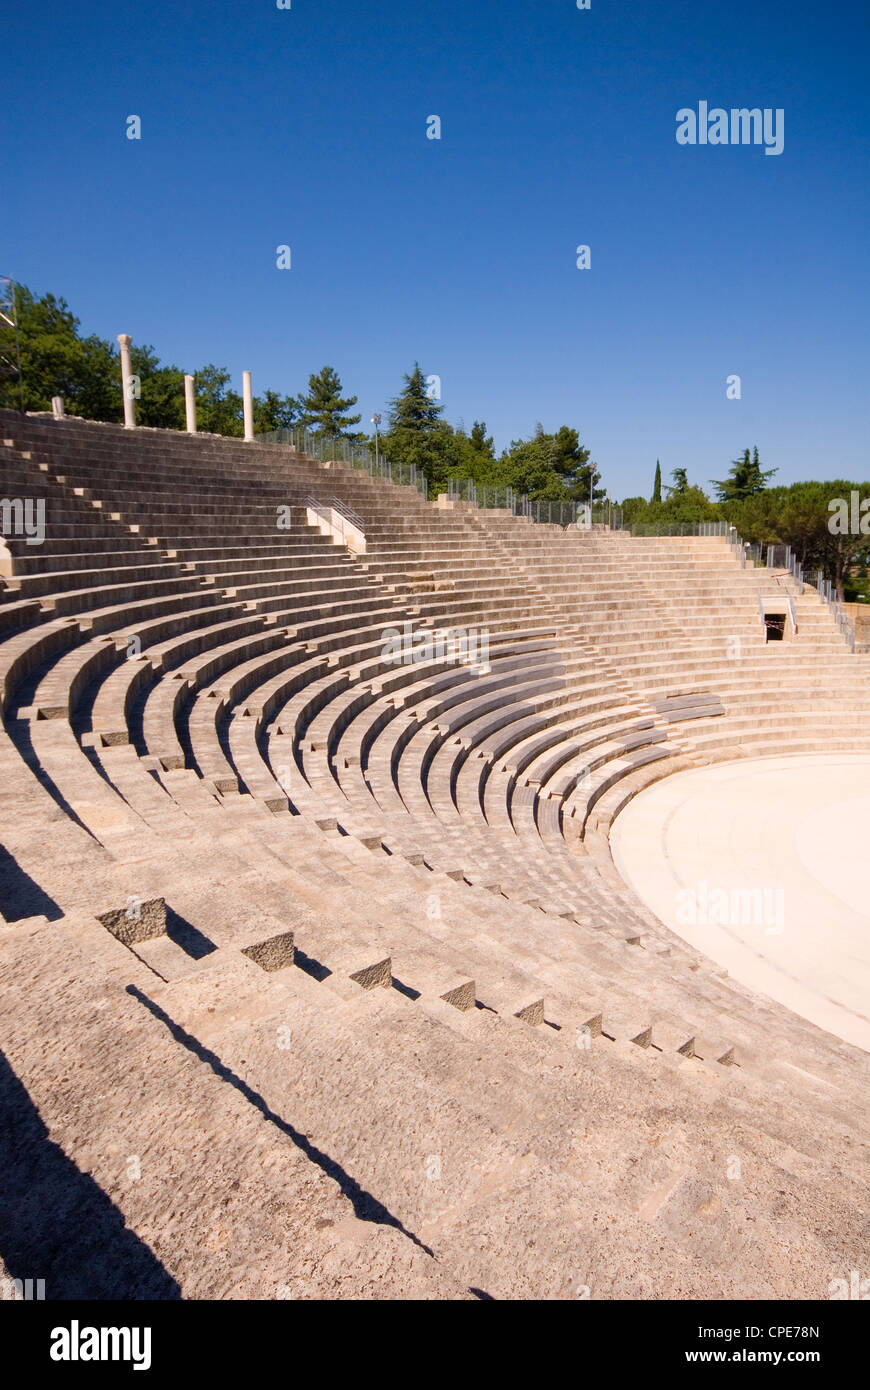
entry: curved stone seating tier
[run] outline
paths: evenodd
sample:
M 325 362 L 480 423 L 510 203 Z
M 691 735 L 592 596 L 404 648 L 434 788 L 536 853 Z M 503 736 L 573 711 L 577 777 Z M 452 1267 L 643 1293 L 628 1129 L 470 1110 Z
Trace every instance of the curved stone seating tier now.
M 157 758 L 164 767 L 184 767 L 186 756 L 179 726 L 182 713 L 193 694 L 239 664 L 261 654 L 269 654 L 287 645 L 289 635 L 285 629 L 265 628 L 259 623 L 239 639 L 238 631 L 242 624 L 231 624 L 237 633 L 233 640 L 205 648 L 198 658 L 188 656 L 184 664 L 173 670 L 169 680 L 161 680 L 147 697 L 142 716 L 143 743 L 148 756 Z M 173 652 L 173 660 L 177 660 L 178 652 Z
M 323 674 L 326 663 L 323 656 L 316 655 L 301 663 L 291 674 L 274 675 L 271 670 L 262 670 L 257 680 L 248 686 L 241 724 L 234 718 L 229 730 L 229 741 L 236 766 L 243 768 L 242 779 L 255 796 L 274 805 L 273 809 L 286 809 L 289 803 L 283 792 L 280 779 L 273 779 L 260 763 L 256 742 L 264 725 L 273 721 L 278 730 L 291 733 L 295 745 L 300 739 L 310 720 L 316 719 L 319 706 L 343 695 L 348 688 L 350 675 L 344 667 L 334 666 L 331 673 Z M 363 698 L 369 682 L 387 678 L 393 673 L 379 655 L 364 664 L 370 673 L 368 682 L 362 679 L 362 668 L 356 669 L 353 687 L 355 701 Z M 369 648 L 351 648 L 350 655 L 355 663 L 362 661 Z M 349 659 L 345 650 L 342 660 Z
M 414 681 L 407 699 L 415 699 L 424 692 L 430 696 L 441 690 L 441 700 L 445 707 L 452 697 L 444 692 L 453 691 L 453 698 L 457 698 L 454 688 L 468 679 L 467 670 L 446 662 L 427 663 L 423 668 L 440 674 L 421 681 L 421 662 L 397 669 L 382 660 L 371 665 L 370 680 L 375 682 L 380 693 L 386 684 L 392 692 L 391 699 L 396 700 L 396 689 L 407 682 Z M 306 739 L 306 744 L 318 746 L 329 743 L 329 731 L 334 723 L 334 715 L 322 693 L 313 701 L 308 694 L 296 702 L 296 709 L 291 705 L 286 707 L 276 719 L 284 728 L 288 727 L 288 721 L 292 718 L 295 737 Z M 516 643 L 511 632 L 507 630 L 507 644 L 499 644 L 497 635 L 493 633 L 493 651 L 499 652 L 500 646 L 506 645 L 510 652 L 516 651 Z M 346 706 L 345 713 L 352 714 L 357 711 Z M 343 727 L 343 717 L 339 717 L 339 724 Z M 324 708 L 325 717 L 319 713 Z
M 73 592 L 68 597 L 77 604 L 80 590 L 91 590 L 96 601 L 112 589 L 130 589 L 136 584 L 146 593 L 161 581 L 171 582 L 178 579 L 181 571 L 175 563 L 162 563 L 157 559 L 150 562 L 138 551 L 134 557 L 140 562 L 121 567 L 115 563 L 110 571 L 98 568 L 84 568 L 24 575 L 7 584 L 6 592 L 25 598 L 43 598 L 48 595 L 63 595 L 64 590 Z
M 49 589 L 37 598 L 40 611 L 61 616 L 85 614 L 92 610 L 141 601 L 152 601 L 164 595 L 173 595 L 200 590 L 203 580 L 193 579 L 176 567 L 166 566 L 174 572 L 166 576 L 154 567 L 148 569 L 149 579 L 130 579 L 129 574 L 122 581 L 117 571 L 85 588 Z M 8 585 L 0 595 L 1 613 L 8 606 L 18 607 L 20 590 Z M 50 584 L 50 576 L 44 576 L 46 584 Z M 79 573 L 77 579 L 84 577 Z
M 516 703 L 506 710 L 503 706 L 494 706 L 491 712 L 486 712 L 486 705 L 473 700 L 466 711 L 454 717 L 447 725 L 436 723 L 435 732 L 440 742 L 424 759 L 421 769 L 430 801 L 434 805 L 433 790 L 437 788 L 438 815 L 452 804 L 452 810 L 458 810 L 455 800 L 455 786 L 460 768 L 474 752 L 479 742 L 520 718 L 561 710 L 576 698 L 576 690 L 566 681 L 546 679 L 537 681 L 525 682 L 516 688 Z
M 97 690 L 91 692 L 90 727 L 105 742 L 128 742 L 126 735 L 135 688 L 140 686 L 145 671 L 150 670 L 154 679 L 172 666 L 166 664 L 165 657 L 172 647 L 165 648 L 161 644 L 177 641 L 179 632 L 183 631 L 187 641 L 190 633 L 213 632 L 218 621 L 229 623 L 234 619 L 246 621 L 249 617 L 242 605 L 223 602 L 220 593 L 203 591 L 195 607 L 176 605 L 173 611 L 119 629 L 112 635 L 122 658 L 122 664 L 104 679 Z M 182 654 L 174 647 L 179 660 Z
M 359 763 L 364 759 L 367 767 L 373 759 L 385 756 L 392 767 L 399 750 L 387 747 L 384 754 L 378 747 L 378 741 L 390 740 L 391 722 L 398 713 L 409 713 L 418 724 L 422 714 L 417 705 L 422 694 L 440 695 L 435 708 L 442 713 L 464 700 L 494 704 L 495 708 L 503 707 L 505 691 L 518 689 L 516 682 L 535 670 L 547 671 L 549 677 L 557 670 L 550 661 L 543 667 L 533 664 L 541 658 L 537 648 L 524 657 L 499 655 L 499 648 L 495 647 L 490 653 L 488 665 L 491 673 L 489 677 L 477 677 L 462 668 L 448 667 L 440 677 L 415 681 L 403 690 L 400 701 L 394 690 L 387 703 L 382 695 L 374 726 L 370 723 L 363 737 L 358 736 L 355 742 L 346 735 L 353 725 L 338 730 L 341 742 L 334 742 L 336 762 Z M 318 717 L 324 722 L 324 730 L 333 727 L 328 712 Z M 507 649 L 513 651 L 516 645 L 511 641 Z M 427 706 L 427 719 L 433 711 L 431 706 Z
M 3 847 L 19 870 L 3 879 L 2 919 L 26 927 L 0 936 L 0 963 L 15 961 L 9 998 L 22 1038 L 33 1032 L 26 1011 L 64 997 L 63 1038 L 39 1043 L 64 1087 L 102 1085 L 74 1047 L 84 1010 L 123 1076 L 142 1089 L 133 1043 L 150 1061 L 162 1026 L 146 1039 L 119 981 L 130 980 L 300 1129 L 435 1252 L 403 1264 L 401 1231 L 359 1222 L 399 1243 L 387 1262 L 413 1289 L 515 1291 L 504 1269 L 521 1269 L 533 1296 L 571 1293 L 547 1241 L 538 1279 L 505 1214 L 528 1208 L 543 1231 L 556 1210 L 605 1210 L 621 1254 L 699 1297 L 742 1291 L 704 1255 L 704 1284 L 684 1279 L 699 1258 L 694 1210 L 664 1197 L 667 1226 L 635 1217 L 664 1179 L 612 1143 L 614 1115 L 679 1115 L 682 1169 L 703 1175 L 750 1115 L 765 1156 L 753 1158 L 754 1216 L 796 1295 L 828 1250 L 817 1236 L 818 1188 L 789 1157 L 791 1218 L 781 1234 L 783 1115 L 795 1115 L 836 1167 L 845 1195 L 825 1219 L 840 1245 L 861 1219 L 860 1172 L 849 1127 L 866 1112 L 867 1070 L 854 1050 L 736 984 L 659 923 L 615 875 L 606 838 L 620 808 L 657 778 L 713 760 L 808 749 L 870 749 L 860 721 L 870 708 L 867 658 L 852 656 L 817 594 L 795 595 L 787 576 L 742 570 L 723 540 L 586 534 L 465 507 L 440 506 L 337 463 L 328 468 L 282 447 L 1 414 L 6 495 L 47 502 L 44 546 L 10 537 L 11 573 L 0 584 L 0 762 L 8 808 Z M 239 1139 L 238 1160 L 257 1169 L 260 1199 L 285 1189 L 252 1141 L 245 1098 L 222 1086 L 238 1110 L 221 1114 L 201 1165 Z M 338 498 L 362 518 L 367 553 L 356 559 L 307 524 L 307 496 Z M 101 924 L 133 896 L 164 901 L 176 918 L 172 933 L 126 943 Z M 758 617 L 757 588 L 769 604 L 794 594 L 798 639 L 765 647 Z M 438 630 L 477 629 L 489 646 L 479 670 L 436 648 Z M 181 1091 L 169 1038 L 154 1112 L 178 1114 Z M 729 1252 L 746 1218 L 727 1184 L 716 1219 Z M 418 661 L 394 658 L 387 638 L 406 629 L 433 639 Z M 601 1253 L 602 1230 L 581 1216 L 582 1242 L 570 1254 L 574 1280 L 585 1248 Z M 426 1153 L 442 1155 L 450 1194 L 416 1172 Z M 289 1024 L 294 1066 L 276 1065 L 275 1029 Z M 117 1197 L 130 1224 L 149 1220 L 133 1188 Z M 208 1127 L 214 1101 L 194 1077 L 196 1122 Z M 201 1262 L 184 1266 L 185 1297 L 202 1277 Z M 749 1294 L 777 1287 L 763 1264 Z M 293 1240 L 307 1241 L 308 1218 L 293 1217 Z M 252 1296 L 275 1296 L 251 1274 Z
M 369 789 L 362 777 L 361 767 L 355 765 L 343 771 L 338 771 L 335 776 L 342 791 L 358 810 L 362 810 L 370 818 L 372 809 L 367 803 Z M 346 813 L 347 808 L 342 806 L 340 798 L 336 796 L 336 788 L 329 774 L 321 769 L 320 778 L 309 773 L 309 782 L 317 785 L 321 799 L 321 809 L 325 814 L 327 810 L 335 810 L 339 818 Z M 389 841 L 389 831 L 379 821 L 380 833 Z M 355 781 L 357 795 L 353 795 L 349 789 L 349 780 Z M 415 828 L 415 840 L 419 843 L 420 837 Z M 419 777 L 412 778 L 412 785 L 419 782 Z M 438 814 L 443 814 L 443 806 L 438 806 Z M 564 890 L 564 881 L 558 886 Z M 429 779 L 431 782 L 432 774 L 430 769 Z M 428 805 L 420 808 L 428 810 Z

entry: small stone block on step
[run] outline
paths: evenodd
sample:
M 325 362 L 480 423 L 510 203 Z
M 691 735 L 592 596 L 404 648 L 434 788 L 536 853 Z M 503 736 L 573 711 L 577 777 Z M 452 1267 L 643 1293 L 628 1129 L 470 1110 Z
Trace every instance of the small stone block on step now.
M 392 966 L 391 959 L 389 957 L 377 963 L 351 974 L 349 978 L 364 989 L 369 990 L 376 987 L 390 988 L 392 984 Z
M 124 944 L 129 945 L 154 938 L 164 934 L 166 929 L 166 911 L 164 898 L 142 900 L 132 897 L 128 901 L 127 906 L 96 915 L 98 921 L 113 935 Z
M 293 965 L 295 956 L 294 935 L 292 931 L 276 935 L 261 942 L 255 943 L 243 949 L 243 953 L 267 972 L 273 972 Z
M 518 1011 L 514 1016 L 524 1022 L 532 1026 L 538 1026 L 544 1022 L 544 1000 L 540 999 Z
M 475 981 L 471 980 L 448 991 L 440 996 L 442 1000 L 460 1011 L 466 1011 L 475 1005 L 476 998 Z

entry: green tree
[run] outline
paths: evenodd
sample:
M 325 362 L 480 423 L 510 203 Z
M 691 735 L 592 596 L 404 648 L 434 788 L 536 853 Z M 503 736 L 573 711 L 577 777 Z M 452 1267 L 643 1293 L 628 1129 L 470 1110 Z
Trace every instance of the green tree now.
M 345 436 L 351 438 L 349 427 L 361 422 L 361 414 L 351 416 L 347 414 L 357 402 L 358 397 L 341 398 L 342 385 L 338 374 L 332 366 L 324 366 L 319 373 L 310 375 L 308 391 L 301 401 L 301 410 L 304 423 L 310 428 L 329 437 Z
M 461 448 L 457 447 L 455 434 L 451 426 L 442 420 L 443 405 L 429 395 L 426 380 L 419 363 L 415 363 L 411 373 L 405 374 L 403 390 L 389 403 L 388 429 L 382 437 L 382 450 L 390 461 L 416 465 L 427 477 L 430 494 L 443 490 L 452 471 L 462 466 Z
M 843 479 L 823 482 L 809 481 L 764 490 L 722 506 L 730 523 L 734 524 L 744 539 L 761 545 L 789 544 L 806 571 L 820 569 L 835 585 L 841 598 L 847 576 L 854 565 L 862 563 L 870 553 L 870 535 L 860 533 L 861 512 L 857 531 L 838 529 L 835 524 L 831 504 L 840 498 L 851 511 L 851 493 L 857 492 L 859 503 L 870 496 L 870 484 L 851 482 Z
M 389 425 L 391 431 L 406 431 L 422 436 L 437 429 L 440 425 L 443 405 L 431 396 L 426 386 L 426 380 L 419 363 L 415 363 L 411 373 L 404 375 L 404 388 L 390 403 Z
M 710 500 L 706 493 L 699 487 L 687 484 L 683 491 L 672 489 L 667 499 L 657 507 L 650 507 L 650 514 L 657 520 L 680 523 L 689 522 L 708 522 L 722 519 L 722 514 L 718 506 Z
M 239 438 L 244 434 L 242 397 L 236 392 L 229 389 L 230 376 L 226 369 L 209 364 L 195 373 L 195 392 L 198 430 Z
M 138 346 L 134 344 L 131 348 L 131 371 L 140 378 L 140 396 L 136 403 L 137 420 L 140 424 L 157 428 L 184 429 L 186 424 L 184 397 L 184 374 L 179 368 L 172 366 L 161 366 L 154 350 L 149 346 Z M 116 374 L 121 369 L 116 365 Z
M 117 351 L 110 343 L 95 336 L 79 337 L 79 322 L 64 299 L 48 293 L 37 299 L 25 285 L 15 286 L 16 308 L 25 411 L 49 411 L 53 395 L 63 395 L 68 414 L 119 422 L 123 414 Z M 17 378 L 5 377 L 0 380 L 0 405 L 7 408 L 20 408 L 20 396 Z
M 739 459 L 733 461 L 728 477 L 720 481 L 712 480 L 718 492 L 720 502 L 740 501 L 764 491 L 768 479 L 776 473 L 777 469 L 765 471 L 761 469 L 757 446 L 751 456 L 748 447 Z
M 301 424 L 303 413 L 301 403 L 294 397 L 282 397 L 275 391 L 267 390 L 262 397 L 254 397 L 254 425 L 255 433 L 267 433 L 281 429 L 293 429 Z
M 623 518 L 623 525 L 629 530 L 633 524 L 645 522 L 651 505 L 647 498 L 639 496 L 625 498 L 620 505 Z
M 660 462 L 657 458 L 653 491 L 651 502 L 659 504 L 662 500 L 662 476 Z
M 678 468 L 672 471 L 673 486 L 668 488 L 669 496 L 678 495 L 684 495 L 689 488 L 687 477 L 687 470 Z
M 493 436 L 487 436 L 485 421 L 474 421 L 469 438 L 473 450 L 482 457 L 494 460 L 495 456 Z
M 710 500 L 701 488 L 689 484 L 677 475 L 685 475 L 685 470 L 675 470 L 675 487 L 668 489 L 669 494 L 666 500 L 657 503 L 641 497 L 626 498 L 621 505 L 624 525 L 640 534 L 659 531 L 667 533 L 668 528 L 701 522 L 711 522 L 723 519 L 722 509 Z
M 578 432 L 570 426 L 563 426 L 554 433 L 546 433 L 539 422 L 531 439 L 513 441 L 501 460 L 502 481 L 522 493 L 527 493 L 532 500 L 600 501 L 607 493 L 598 486 L 600 474 L 595 463 L 590 461 L 590 450 L 580 444 Z

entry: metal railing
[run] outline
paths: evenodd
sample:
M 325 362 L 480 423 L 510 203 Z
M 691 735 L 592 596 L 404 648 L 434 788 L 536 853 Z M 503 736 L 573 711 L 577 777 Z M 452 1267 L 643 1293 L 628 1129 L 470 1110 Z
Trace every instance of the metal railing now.
M 790 545 L 778 544 L 768 544 L 766 548 L 765 564 L 767 568 L 775 568 L 790 569 L 792 560 L 792 553 Z
M 615 530 L 623 530 L 623 510 L 608 502 L 592 507 L 581 501 L 533 500 L 511 487 L 493 487 L 475 483 L 474 479 L 460 478 L 449 478 L 447 482 L 447 497 L 450 502 L 462 501 L 482 509 L 506 510 L 512 515 L 524 517 L 536 523 L 558 525 L 564 528 L 575 525 L 585 528 L 595 526 L 605 526 Z
M 618 509 L 606 508 L 592 508 L 587 504 L 576 502 L 562 502 L 549 500 L 539 501 L 531 501 L 526 494 L 522 496 L 520 505 L 515 514 L 526 518 L 537 524 L 545 524 L 556 525 L 562 528 L 575 527 L 582 529 L 590 529 L 595 526 L 607 527 L 617 530 L 622 530 L 622 517 Z
M 447 482 L 447 496 L 450 501 L 466 501 L 473 505 L 483 509 L 504 509 L 516 514 L 523 497 L 511 487 L 490 487 L 476 484 L 473 479 L 463 479 L 449 478 Z
M 745 568 L 748 560 L 757 568 L 768 568 L 785 570 L 793 581 L 797 595 L 802 597 L 804 589 L 804 575 L 802 566 L 789 545 L 767 545 L 744 543 L 735 530 L 731 543 L 733 549 L 741 556 L 741 567 Z
M 365 525 L 361 516 L 343 500 L 333 495 L 316 497 L 312 494 L 306 494 L 304 501 L 305 506 L 316 511 L 322 511 L 331 509 L 338 513 L 342 518 L 361 531 L 365 531 Z
M 733 529 L 726 521 L 715 521 L 713 522 L 665 522 L 649 523 L 637 522 L 632 524 L 630 529 L 633 536 L 646 537 L 724 537 L 730 538 L 730 534 Z
M 741 569 L 745 569 L 746 559 L 746 552 L 744 543 L 735 527 L 729 526 L 727 539 L 730 548 L 735 556 L 739 561 Z
M 364 471 L 370 476 L 401 486 L 412 486 L 425 498 L 427 494 L 427 481 L 423 472 L 413 463 L 408 464 L 393 462 L 379 454 L 373 453 L 367 444 L 360 444 L 343 436 L 329 436 L 304 429 L 280 429 L 255 435 L 256 443 L 285 445 L 321 463 L 335 462 Z
M 358 555 L 365 553 L 366 541 L 363 520 L 354 511 L 339 499 L 334 497 L 325 498 L 308 495 L 305 499 L 306 513 L 309 524 L 316 524 L 321 532 L 329 535 L 347 548 L 351 554 Z
M 792 580 L 799 597 L 803 594 L 803 568 L 789 544 L 768 544 L 765 549 L 763 559 L 759 558 L 756 563 L 771 569 L 780 569 L 786 571 Z M 761 546 L 752 547 L 754 553 L 761 555 Z
M 854 622 L 845 611 L 839 598 L 834 584 L 820 571 L 808 572 L 805 578 L 806 582 L 813 585 L 817 590 L 822 601 L 830 610 L 840 632 L 850 651 L 854 653 L 856 644 L 855 627 Z
M 804 591 L 803 571 L 801 563 L 797 559 L 792 553 L 789 567 L 789 571 L 797 592 L 798 596 L 802 596 Z

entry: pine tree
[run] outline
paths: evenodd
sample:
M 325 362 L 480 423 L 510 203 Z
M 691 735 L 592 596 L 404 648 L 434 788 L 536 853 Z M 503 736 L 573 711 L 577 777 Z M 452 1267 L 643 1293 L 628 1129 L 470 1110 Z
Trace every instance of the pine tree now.
M 262 398 L 254 397 L 254 419 L 255 433 L 266 433 L 281 429 L 291 429 L 300 423 L 302 411 L 300 402 L 292 397 L 282 397 L 274 390 L 266 390 Z
M 361 414 L 352 416 L 347 413 L 357 402 L 357 396 L 341 399 L 341 378 L 332 366 L 324 366 L 318 374 L 310 374 L 307 395 L 302 398 L 301 405 L 305 425 L 328 437 L 349 436 L 349 427 L 360 422 Z
M 668 488 L 669 494 L 682 496 L 688 491 L 687 469 L 678 468 L 672 471 L 673 486 Z
M 441 419 L 442 404 L 431 397 L 427 389 L 426 379 L 418 363 L 414 363 L 412 373 L 404 375 L 404 388 L 389 404 L 388 429 L 382 438 L 383 453 L 391 462 L 406 465 L 413 464 L 426 475 L 431 495 L 444 490 L 452 468 L 460 463 L 457 438 L 451 425 Z
M 412 372 L 404 377 L 405 385 L 403 390 L 390 404 L 390 413 L 389 422 L 391 431 L 402 431 L 409 430 L 419 434 L 425 434 L 438 426 L 443 405 L 429 396 L 427 391 L 426 380 L 419 363 L 415 363 Z
M 485 421 L 474 421 L 469 439 L 472 446 L 475 451 L 491 459 L 495 458 L 494 447 L 494 441 L 492 436 L 487 436 Z
M 741 458 L 733 461 L 728 477 L 723 480 L 712 480 L 718 491 L 720 502 L 742 501 L 764 491 L 768 480 L 779 470 L 773 469 L 765 471 L 761 469 L 757 445 L 750 455 L 749 447 L 745 449 Z
M 653 494 L 651 501 L 654 503 L 660 503 L 662 500 L 662 478 L 660 462 L 657 458 L 654 482 Z
M 605 497 L 606 491 L 598 487 L 600 475 L 596 464 L 590 460 L 590 449 L 580 444 L 577 429 L 564 425 L 555 433 L 546 433 L 539 422 L 531 439 L 513 441 L 501 460 L 504 481 L 521 493 L 527 493 L 532 500 L 547 500 L 597 502 Z

